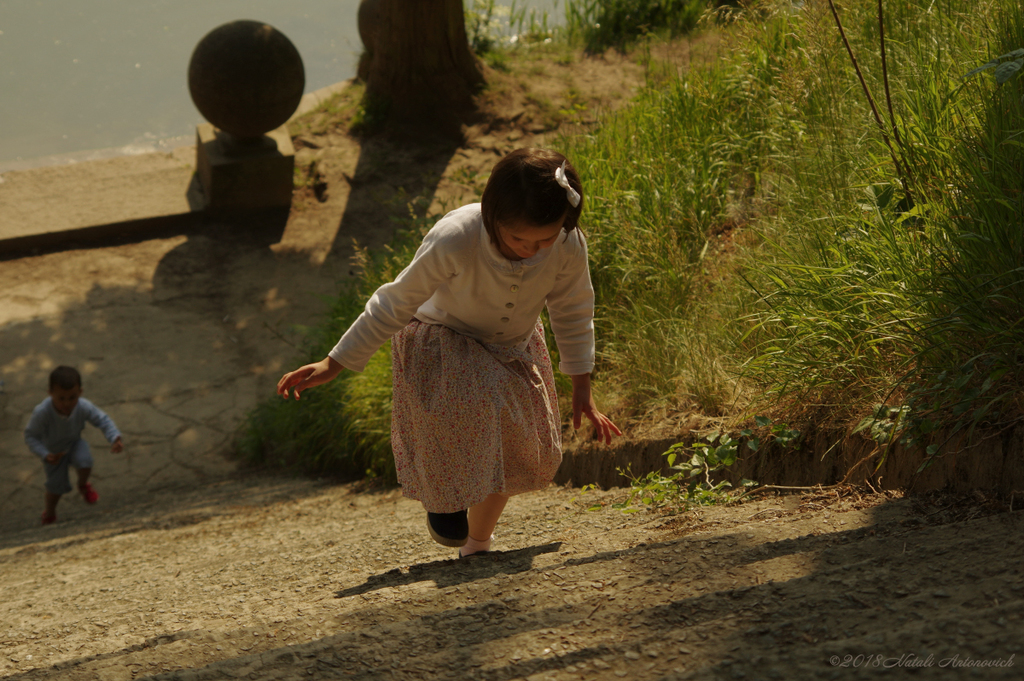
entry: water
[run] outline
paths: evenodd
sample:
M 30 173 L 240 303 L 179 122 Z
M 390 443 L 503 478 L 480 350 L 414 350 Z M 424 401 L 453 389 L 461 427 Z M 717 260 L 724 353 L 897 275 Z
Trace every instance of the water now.
M 191 142 L 195 125 L 203 120 L 192 103 L 187 86 L 187 67 L 194 47 L 204 35 L 221 24 L 238 19 L 252 19 L 269 23 L 285 34 L 296 45 L 305 65 L 307 92 L 353 77 L 361 46 L 355 21 L 359 0 L 39 0 L 0 0 L 0 170 L 64 162 L 114 153 L 133 153 Z M 530 0 L 525 6 L 552 11 L 557 0 Z

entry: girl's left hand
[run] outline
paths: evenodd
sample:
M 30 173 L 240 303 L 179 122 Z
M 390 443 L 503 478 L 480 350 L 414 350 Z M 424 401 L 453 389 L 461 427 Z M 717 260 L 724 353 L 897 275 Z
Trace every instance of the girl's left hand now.
M 598 410 L 592 396 L 590 374 L 572 375 L 573 391 L 573 425 L 575 429 L 579 429 L 582 423 L 582 415 L 586 415 L 593 424 L 598 436 L 598 440 L 610 445 L 613 435 L 622 435 L 619 428 L 606 416 Z

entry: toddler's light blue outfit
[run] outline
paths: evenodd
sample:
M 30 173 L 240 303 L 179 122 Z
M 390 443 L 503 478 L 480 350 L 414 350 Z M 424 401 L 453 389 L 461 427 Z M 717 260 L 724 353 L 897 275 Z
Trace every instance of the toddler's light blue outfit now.
M 92 468 L 93 461 L 88 443 L 80 437 L 87 421 L 101 430 L 108 441 L 112 443 L 122 435 L 112 420 L 106 413 L 84 398 L 80 398 L 69 416 L 58 414 L 49 396 L 35 408 L 25 432 L 25 440 L 31 451 L 43 460 L 46 471 L 46 490 L 54 494 L 61 495 L 72 491 L 69 478 L 69 465 L 78 468 Z M 57 464 L 50 464 L 45 460 L 49 453 L 66 452 Z

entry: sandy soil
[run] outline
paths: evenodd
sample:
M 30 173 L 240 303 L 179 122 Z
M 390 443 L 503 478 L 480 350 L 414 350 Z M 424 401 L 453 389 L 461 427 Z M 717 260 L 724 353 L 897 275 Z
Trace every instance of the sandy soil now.
M 1024 523 L 1020 511 L 993 515 L 975 500 L 917 499 L 830 492 L 774 498 L 671 517 L 583 509 L 614 494 L 555 488 L 515 498 L 495 535 L 496 554 L 459 561 L 427 537 L 422 509 L 393 491 L 358 493 L 351 487 L 256 477 L 205 485 L 192 491 L 150 495 L 146 502 L 81 521 L 5 535 L 0 544 L 4 594 L 0 608 L 0 677 L 21 680 L 230 679 L 610 679 L 1021 678 Z M 967 662 L 1015 666 L 955 667 Z
M 495 160 L 512 147 L 549 142 L 559 126 L 588 124 L 586 112 L 623 101 L 643 76 L 640 65 L 614 54 L 582 61 L 538 53 L 497 78 L 489 106 L 502 114 L 470 130 L 464 147 L 360 145 L 330 125 L 346 108 L 309 119 L 295 130 L 300 166 L 307 178 L 281 234 L 271 240 L 214 222 L 203 233 L 0 261 L 0 541 L 0 678 L 77 680 L 178 679 L 623 679 L 1021 678 L 1023 516 L 1004 500 L 934 496 L 909 499 L 845 489 L 769 498 L 670 517 L 584 509 L 617 495 L 553 487 L 514 499 L 497 532 L 494 554 L 463 561 L 428 539 L 422 509 L 396 492 L 241 472 L 226 455 L 239 421 L 295 360 L 295 344 L 341 279 L 351 276 L 351 239 L 373 246 L 386 240 L 410 196 L 424 195 L 437 207 L 470 196 Z M 44 397 L 46 374 L 58 363 L 76 364 L 84 373 L 86 394 L 113 416 L 126 434 L 126 453 L 109 455 L 96 431 L 86 431 L 94 447 L 100 504 L 89 506 L 73 494 L 61 502 L 58 524 L 39 528 L 43 473 L 20 439 L 30 409 Z M 678 45 L 662 54 L 685 66 L 689 48 Z

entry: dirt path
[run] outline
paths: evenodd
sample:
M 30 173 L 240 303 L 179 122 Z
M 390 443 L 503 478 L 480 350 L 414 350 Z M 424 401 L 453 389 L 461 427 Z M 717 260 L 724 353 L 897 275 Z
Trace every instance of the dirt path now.
M 249 478 L 208 485 L 188 493 L 158 494 L 140 506 L 119 508 L 92 519 L 7 535 L 0 544 L 3 597 L 0 601 L 0 678 L 24 680 L 269 679 L 653 679 L 1019 678 L 1024 634 L 1024 517 L 1019 511 L 988 516 L 979 502 L 933 501 L 829 493 L 777 498 L 669 518 L 610 510 L 586 512 L 575 491 L 555 487 L 514 499 L 497 533 L 495 554 L 461 562 L 427 537 L 421 507 L 391 491 L 358 494 L 349 486 Z M 967 661 L 1014 666 L 953 668 Z

